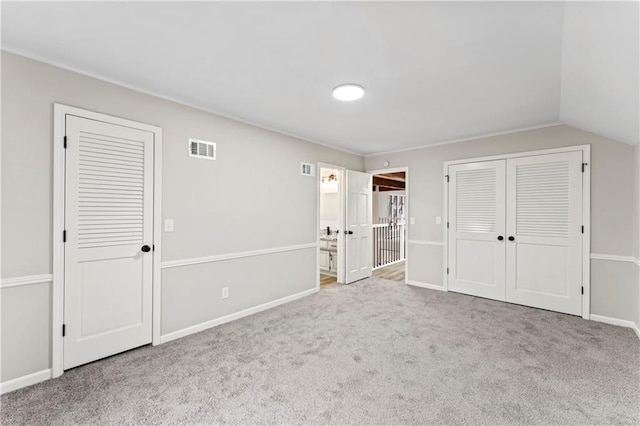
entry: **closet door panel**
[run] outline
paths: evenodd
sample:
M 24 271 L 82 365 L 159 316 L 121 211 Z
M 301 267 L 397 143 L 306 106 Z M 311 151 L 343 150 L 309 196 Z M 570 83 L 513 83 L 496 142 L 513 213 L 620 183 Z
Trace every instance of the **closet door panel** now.
M 506 301 L 576 315 L 581 315 L 582 257 L 582 152 L 569 152 L 508 159 L 506 165 L 506 201 L 507 205 L 506 224 Z
M 499 300 L 505 300 L 505 240 L 499 240 L 498 236 L 504 236 L 505 224 L 505 160 L 492 161 L 453 165 L 449 167 L 449 242 L 448 246 L 449 272 L 449 290 Z

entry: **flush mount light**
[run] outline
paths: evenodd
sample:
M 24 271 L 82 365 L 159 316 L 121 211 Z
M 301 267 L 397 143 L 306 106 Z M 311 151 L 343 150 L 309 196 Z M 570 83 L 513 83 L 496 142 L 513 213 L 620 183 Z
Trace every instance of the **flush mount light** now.
M 338 86 L 333 89 L 333 96 L 337 99 L 343 101 L 352 101 L 357 100 L 363 97 L 364 93 L 364 88 L 358 84 L 343 84 Z

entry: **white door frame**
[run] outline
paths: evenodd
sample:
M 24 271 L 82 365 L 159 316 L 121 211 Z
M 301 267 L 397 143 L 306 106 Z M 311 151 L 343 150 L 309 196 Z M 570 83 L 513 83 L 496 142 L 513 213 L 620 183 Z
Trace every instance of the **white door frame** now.
M 316 277 L 317 279 L 316 288 L 320 290 L 320 269 L 319 265 L 320 249 L 319 244 L 321 193 L 321 169 L 331 169 L 340 171 L 339 186 L 339 232 L 337 240 L 337 274 L 336 278 L 338 283 L 344 283 L 346 278 L 344 240 L 344 228 L 345 220 L 344 216 L 345 208 L 345 196 L 346 168 L 327 163 L 319 162 L 317 164 L 317 223 L 315 232 L 318 240 L 316 270 Z
M 121 118 L 60 104 L 54 102 L 53 163 L 53 269 L 52 292 L 52 377 L 57 377 L 63 374 L 63 346 L 62 327 L 64 319 L 64 246 L 62 238 L 65 216 L 65 157 L 64 149 L 65 125 L 66 114 L 152 132 L 154 136 L 154 161 L 153 222 L 153 244 L 156 249 L 152 252 L 153 260 L 152 287 L 152 345 L 160 344 L 161 268 L 162 251 L 161 238 L 161 211 L 162 143 L 162 128 Z
M 584 230 L 582 253 L 583 257 L 582 276 L 582 285 L 584 289 L 582 304 L 582 318 L 589 319 L 590 311 L 590 239 L 591 232 L 590 219 L 590 212 L 591 204 L 590 200 L 591 188 L 591 183 L 590 172 L 591 168 L 590 151 L 590 145 L 579 145 L 565 147 L 532 151 L 521 152 L 499 155 L 458 160 L 446 161 L 443 164 L 443 171 L 444 216 L 449 222 L 448 201 L 448 170 L 450 165 L 523 157 L 577 151 L 581 151 L 584 165 L 583 182 L 583 209 L 582 214 Z M 443 256 L 443 280 L 445 291 L 448 291 L 448 279 L 447 268 L 449 263 L 448 258 L 448 229 L 446 225 L 443 228 L 444 251 Z
M 408 243 L 409 239 L 410 207 L 410 188 L 409 169 L 408 165 L 403 167 L 393 167 L 384 169 L 372 170 L 366 172 L 373 175 L 386 173 L 405 172 L 405 205 L 404 209 L 405 213 L 405 228 L 406 236 L 405 241 L 406 247 L 405 254 L 404 283 L 408 285 L 409 256 Z

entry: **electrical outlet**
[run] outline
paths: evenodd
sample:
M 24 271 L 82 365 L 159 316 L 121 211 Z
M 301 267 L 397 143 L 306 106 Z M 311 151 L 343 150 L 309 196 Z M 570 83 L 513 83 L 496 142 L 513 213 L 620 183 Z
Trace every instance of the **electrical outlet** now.
M 435 220 L 437 225 L 441 225 L 442 223 L 442 217 L 438 216 L 437 216 Z
M 415 217 L 410 217 L 410 224 L 413 225 L 415 224 Z
M 174 230 L 174 220 L 172 219 L 166 219 L 165 222 L 165 232 L 173 232 Z
M 222 299 L 225 299 L 229 297 L 229 289 L 228 287 L 224 287 L 223 289 L 222 287 Z

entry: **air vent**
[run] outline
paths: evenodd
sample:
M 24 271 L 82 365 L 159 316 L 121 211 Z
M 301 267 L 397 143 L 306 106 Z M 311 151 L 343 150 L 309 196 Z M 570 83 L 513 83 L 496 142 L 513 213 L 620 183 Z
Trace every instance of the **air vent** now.
M 193 139 L 189 138 L 189 156 L 194 157 L 212 160 L 216 160 L 216 143 Z
M 301 174 L 307 176 L 315 176 L 315 166 L 309 163 L 301 163 Z

